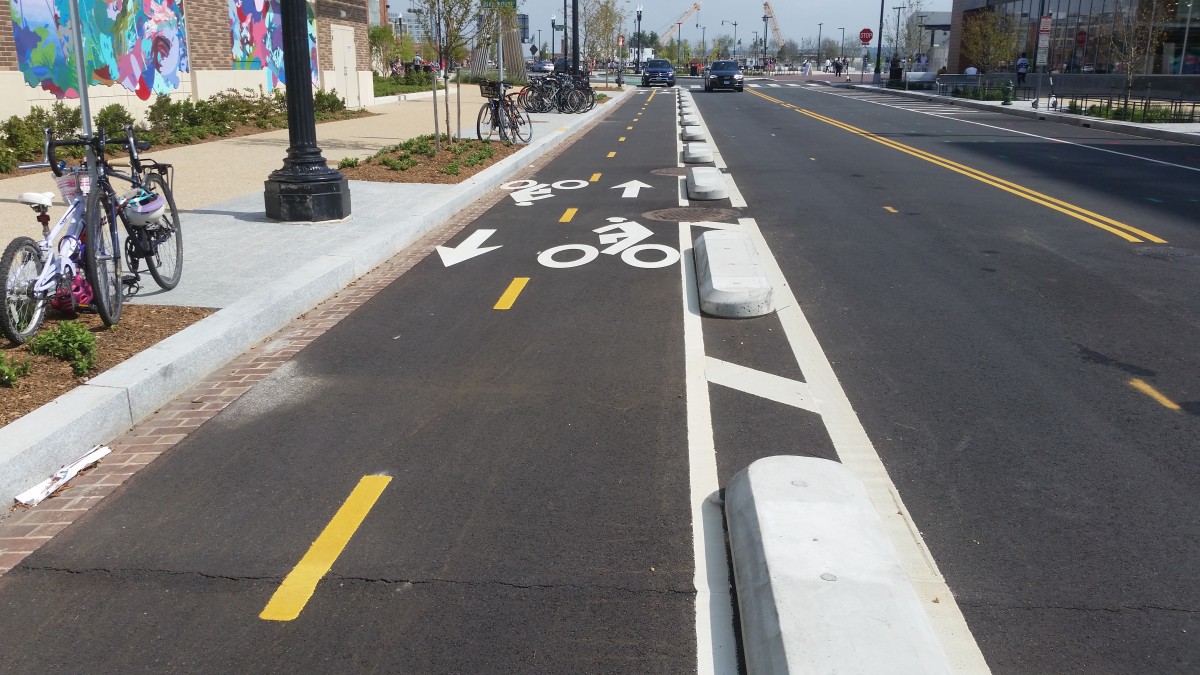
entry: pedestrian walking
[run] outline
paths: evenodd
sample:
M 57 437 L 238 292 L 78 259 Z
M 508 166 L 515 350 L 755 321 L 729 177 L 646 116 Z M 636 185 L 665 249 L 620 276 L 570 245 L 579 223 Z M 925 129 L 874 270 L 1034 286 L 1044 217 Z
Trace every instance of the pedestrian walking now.
M 1022 52 L 1020 57 L 1016 61 L 1017 83 L 1017 87 L 1024 86 L 1029 65 L 1029 61 L 1026 52 Z

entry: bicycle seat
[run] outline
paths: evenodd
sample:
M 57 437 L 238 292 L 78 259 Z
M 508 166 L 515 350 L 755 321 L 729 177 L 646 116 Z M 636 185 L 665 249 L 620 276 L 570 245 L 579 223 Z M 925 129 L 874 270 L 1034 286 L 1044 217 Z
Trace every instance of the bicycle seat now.
M 51 192 L 28 192 L 20 194 L 18 198 L 18 202 L 24 204 L 32 206 L 43 206 L 48 207 L 53 204 L 55 193 Z

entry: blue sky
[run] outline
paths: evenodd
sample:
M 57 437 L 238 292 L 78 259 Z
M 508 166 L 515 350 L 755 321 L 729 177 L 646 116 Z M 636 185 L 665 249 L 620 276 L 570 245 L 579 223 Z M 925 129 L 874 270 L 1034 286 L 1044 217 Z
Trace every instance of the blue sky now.
M 806 37 L 815 40 L 818 34 L 818 22 L 824 23 L 820 37 L 838 40 L 842 34 L 838 27 L 844 27 L 847 40 L 857 35 L 860 29 L 866 27 L 878 32 L 880 5 L 878 0 L 842 0 L 838 2 L 800 2 L 796 0 L 779 0 L 771 4 L 785 39 L 793 39 L 799 42 Z M 753 31 L 763 32 L 763 3 L 751 0 L 709 0 L 700 2 L 701 10 L 691 16 L 681 29 L 683 39 L 692 42 L 700 40 L 701 31 L 696 25 L 706 26 L 705 37 L 710 41 L 715 36 L 724 34 L 732 36 L 734 28 L 730 23 L 720 23 L 737 21 L 737 38 L 746 44 L 754 39 Z M 618 4 L 632 16 L 639 3 L 643 8 L 642 30 L 662 33 L 695 3 L 687 0 L 619 0 Z M 536 31 L 541 28 L 543 42 L 549 39 L 551 15 L 563 18 L 563 0 L 519 0 L 519 11 L 530 15 L 530 27 L 536 37 Z M 924 0 L 925 11 L 950 11 L 950 0 Z M 893 21 L 896 14 L 894 7 L 906 4 L 903 0 L 884 0 L 884 11 Z M 567 8 L 571 8 L 571 0 L 567 0 Z

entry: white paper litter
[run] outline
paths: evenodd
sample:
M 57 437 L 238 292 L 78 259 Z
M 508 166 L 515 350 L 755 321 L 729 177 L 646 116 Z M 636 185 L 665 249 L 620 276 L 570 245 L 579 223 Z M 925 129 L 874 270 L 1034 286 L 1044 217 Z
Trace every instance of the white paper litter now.
M 108 446 L 97 445 L 86 454 L 74 462 L 59 469 L 53 476 L 34 487 L 16 496 L 15 500 L 19 503 L 29 506 L 38 504 L 77 475 L 82 470 L 96 463 L 112 451 Z

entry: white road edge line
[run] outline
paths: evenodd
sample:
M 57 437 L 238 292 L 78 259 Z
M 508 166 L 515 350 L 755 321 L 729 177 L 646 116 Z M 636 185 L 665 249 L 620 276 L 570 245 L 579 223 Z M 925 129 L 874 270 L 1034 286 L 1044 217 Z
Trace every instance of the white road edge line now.
M 687 411 L 690 497 L 695 565 L 697 662 L 696 670 L 699 675 L 733 674 L 738 672 L 737 653 L 730 590 L 732 582 L 726 558 L 725 531 L 719 489 L 708 384 L 705 369 L 705 355 L 691 229 L 688 223 L 679 223 L 684 339 L 686 407 Z

